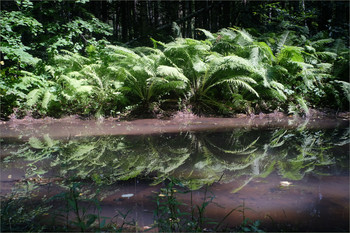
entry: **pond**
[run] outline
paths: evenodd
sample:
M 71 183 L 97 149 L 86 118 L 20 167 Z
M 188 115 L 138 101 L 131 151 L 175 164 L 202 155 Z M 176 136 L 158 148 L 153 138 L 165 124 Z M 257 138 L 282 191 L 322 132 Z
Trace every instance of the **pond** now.
M 42 229 L 46 231 L 84 231 L 106 229 L 110 230 L 193 231 L 197 230 L 212 231 L 238 230 L 293 231 L 349 231 L 349 120 L 323 119 L 255 118 L 229 119 L 197 118 L 192 119 L 156 120 L 141 120 L 129 122 L 103 121 L 58 121 L 34 123 L 5 123 L 1 125 L 1 217 L 3 230 L 22 231 Z

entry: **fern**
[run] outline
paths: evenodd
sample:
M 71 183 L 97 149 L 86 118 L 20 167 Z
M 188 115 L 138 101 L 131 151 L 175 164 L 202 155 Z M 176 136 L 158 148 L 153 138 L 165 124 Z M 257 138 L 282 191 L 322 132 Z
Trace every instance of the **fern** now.
M 203 29 L 197 28 L 196 30 L 203 32 L 206 37 L 211 40 L 214 40 L 215 38 L 214 33 L 213 35 L 210 31 Z
M 293 113 L 297 113 L 304 112 L 306 116 L 309 116 L 310 112 L 309 111 L 309 107 L 308 109 L 307 103 L 304 99 L 303 97 L 299 96 L 298 97 L 297 95 L 296 100 L 299 105 L 299 108 L 298 108 L 294 105 L 295 106 L 291 105 L 289 105 L 293 107 L 291 107 L 291 111 L 289 112 Z
M 259 94 L 253 89 L 249 83 L 257 84 L 255 83 L 257 82 L 253 79 L 249 77 L 239 76 L 234 76 L 236 77 L 229 78 L 225 78 L 220 81 L 217 82 L 208 87 L 208 89 L 209 89 L 215 86 L 220 85 L 224 83 L 227 83 L 231 85 L 236 89 L 241 89 L 241 88 L 250 92 L 258 97 L 259 97 Z
M 324 47 L 326 44 L 330 44 L 330 43 L 334 42 L 334 39 L 330 38 L 325 38 L 327 39 L 322 39 L 314 41 L 313 41 L 309 44 L 317 50 Z
M 27 100 L 27 105 L 30 107 L 34 106 L 33 105 L 37 103 L 42 94 L 43 94 L 42 89 L 38 88 L 39 89 L 35 89 L 28 93 Z
M 279 100 L 283 101 L 287 100 L 287 97 L 285 93 L 284 94 L 285 87 L 283 86 L 284 85 L 275 81 L 271 81 L 270 83 L 272 88 L 275 93 L 274 96 L 276 96 Z
M 53 101 L 57 100 L 57 99 L 56 95 L 51 92 L 50 90 L 46 90 L 46 92 L 44 94 L 42 102 L 42 108 L 47 109 L 48 109 L 49 103 Z
M 183 81 L 185 83 L 189 82 L 188 81 L 188 80 L 178 68 L 163 65 L 159 65 L 161 66 L 157 67 L 157 74 L 161 76 L 163 76 L 176 80 Z
M 348 102 L 350 102 L 350 83 L 348 82 L 340 81 L 336 80 L 335 82 L 340 84 L 344 92 L 345 97 L 347 98 Z
M 278 39 L 277 45 L 276 48 L 276 53 L 278 54 L 287 43 L 288 39 L 288 37 L 290 33 L 289 31 L 285 31 Z

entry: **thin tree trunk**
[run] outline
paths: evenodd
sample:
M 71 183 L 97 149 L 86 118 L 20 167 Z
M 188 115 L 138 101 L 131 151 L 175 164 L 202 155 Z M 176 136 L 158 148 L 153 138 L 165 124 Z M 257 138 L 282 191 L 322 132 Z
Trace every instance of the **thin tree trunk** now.
M 128 22 L 126 17 L 127 13 L 127 6 L 126 1 L 122 1 L 120 2 L 121 12 L 121 21 L 122 37 L 122 41 L 126 42 L 128 39 L 128 32 L 127 28 L 128 26 Z

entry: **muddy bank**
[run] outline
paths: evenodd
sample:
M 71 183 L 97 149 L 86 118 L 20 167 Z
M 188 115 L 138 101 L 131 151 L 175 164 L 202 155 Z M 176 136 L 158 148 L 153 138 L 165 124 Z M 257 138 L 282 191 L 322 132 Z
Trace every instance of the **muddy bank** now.
M 36 119 L 29 117 L 22 119 L 17 119 L 13 118 L 8 121 L 0 121 L 0 131 L 3 138 L 17 138 L 40 137 L 44 135 L 48 135 L 53 138 L 66 138 L 84 136 L 119 135 L 136 135 L 166 133 L 171 133 L 213 130 L 221 131 L 236 128 L 273 128 L 277 127 L 282 128 L 296 128 L 300 127 L 313 128 L 322 128 L 345 127 L 349 126 L 349 113 L 345 113 L 331 116 L 324 114 L 314 114 L 305 118 L 289 116 L 279 112 L 268 114 L 251 115 L 239 114 L 232 118 L 203 117 L 199 117 L 189 113 L 179 112 L 168 119 L 147 119 L 123 120 L 116 118 L 109 118 L 94 120 L 84 120 L 77 116 L 72 116 L 59 119 L 50 118 Z

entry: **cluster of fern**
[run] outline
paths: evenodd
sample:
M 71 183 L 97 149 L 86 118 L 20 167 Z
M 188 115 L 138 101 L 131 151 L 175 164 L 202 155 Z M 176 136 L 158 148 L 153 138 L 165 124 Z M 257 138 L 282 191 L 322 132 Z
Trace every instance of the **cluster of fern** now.
M 38 63 L 34 72 L 22 71 L 20 81 L 10 86 L 3 83 L 5 94 L 2 98 L 13 98 L 20 110 L 29 111 L 40 116 L 61 116 L 65 114 L 76 114 L 99 117 L 104 116 L 116 116 L 124 111 L 137 109 L 143 112 L 150 112 L 170 106 L 176 109 L 187 108 L 199 114 L 208 113 L 230 114 L 239 112 L 248 113 L 270 112 L 278 110 L 295 114 L 309 114 L 309 108 L 330 107 L 334 109 L 347 110 L 350 98 L 350 85 L 348 81 L 349 57 L 349 49 L 341 39 L 333 40 L 320 33 L 311 38 L 296 35 L 292 32 L 286 31 L 280 34 L 270 35 L 266 34 L 254 37 L 244 30 L 235 28 L 225 28 L 214 34 L 204 29 L 197 29 L 206 37 L 201 40 L 186 38 L 178 38 L 168 44 L 153 40 L 154 48 L 146 47 L 128 48 L 111 44 L 107 41 L 100 41 L 96 44 L 88 46 L 84 55 L 64 50 L 45 63 Z

